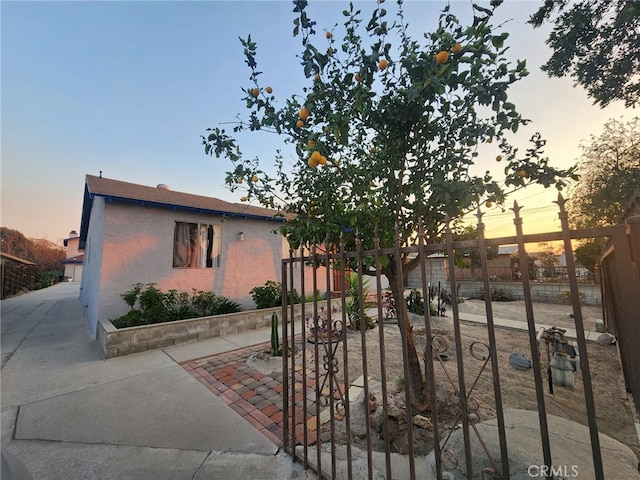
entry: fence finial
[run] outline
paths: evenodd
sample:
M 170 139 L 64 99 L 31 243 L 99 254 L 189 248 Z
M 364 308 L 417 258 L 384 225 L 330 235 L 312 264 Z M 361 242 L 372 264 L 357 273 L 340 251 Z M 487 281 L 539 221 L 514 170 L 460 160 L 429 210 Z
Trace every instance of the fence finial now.
M 522 224 L 522 218 L 520 217 L 520 213 L 519 213 L 522 207 L 516 202 L 518 201 L 514 201 L 514 207 L 510 210 L 514 211 L 515 216 L 514 220 L 514 224 L 519 225 L 517 224 Z
M 448 213 L 445 215 L 444 221 L 445 219 L 445 233 L 449 233 L 451 232 L 451 228 L 450 224 L 451 222 L 451 218 Z
M 421 240 L 425 243 L 426 243 L 426 233 L 424 229 L 424 223 L 422 217 L 418 217 L 418 235 Z
M 558 200 L 554 203 L 557 203 L 558 204 L 561 211 L 562 212 L 566 211 L 565 210 L 566 199 L 562 196 L 561 192 L 559 192 L 558 195 Z

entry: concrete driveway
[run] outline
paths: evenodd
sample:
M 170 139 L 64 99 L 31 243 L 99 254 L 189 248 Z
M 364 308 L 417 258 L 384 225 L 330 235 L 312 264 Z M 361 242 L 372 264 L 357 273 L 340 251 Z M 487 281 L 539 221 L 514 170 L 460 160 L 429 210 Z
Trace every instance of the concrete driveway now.
M 52 287 L 1 301 L 1 401 L 2 449 L 15 455 L 28 469 L 35 479 L 51 480 L 60 479 L 186 479 L 307 478 L 307 473 L 261 434 L 184 370 L 176 361 L 189 360 L 189 345 L 137 354 L 105 361 L 96 342 L 91 339 L 87 322 L 78 299 L 79 284 L 63 283 Z M 231 340 L 217 339 L 208 351 L 206 343 L 193 344 L 193 358 L 216 353 L 222 348 L 239 348 Z

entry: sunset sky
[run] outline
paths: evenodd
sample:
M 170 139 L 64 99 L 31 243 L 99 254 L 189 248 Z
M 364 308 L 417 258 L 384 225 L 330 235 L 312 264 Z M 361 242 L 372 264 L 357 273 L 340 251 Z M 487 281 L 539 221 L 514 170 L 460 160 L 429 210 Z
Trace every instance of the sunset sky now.
M 205 155 L 199 138 L 206 128 L 233 121 L 244 109 L 241 89 L 251 85 L 238 37 L 250 34 L 258 45 L 258 62 L 263 78 L 283 100 L 307 84 L 295 55 L 300 51 L 299 39 L 292 36 L 292 7 L 289 1 L 229 2 L 120 2 L 3 1 L 1 5 L 2 39 L 2 111 L 1 224 L 33 238 L 45 238 L 57 242 L 79 228 L 85 175 L 90 174 L 151 186 L 164 182 L 174 190 L 238 202 L 242 193 L 229 193 L 223 183 L 228 163 Z M 534 29 L 525 23 L 541 1 L 511 1 L 501 9 L 495 21 L 511 34 L 507 41 L 513 61 L 526 58 L 531 75 L 511 89 L 510 96 L 522 114 L 533 123 L 521 131 L 521 146 L 525 149 L 530 136 L 538 130 L 547 141 L 546 153 L 553 165 L 566 169 L 579 157 L 578 143 L 600 133 L 605 122 L 612 118 L 630 119 L 637 113 L 618 102 L 605 109 L 594 106 L 581 87 L 574 87 L 571 79 L 549 79 L 539 68 L 551 54 L 544 42 L 550 28 Z M 525 233 L 557 230 L 556 191 L 537 188 L 518 193 L 513 199 L 524 205 Z M 444 1 L 413 1 L 404 6 L 414 37 L 434 29 Z M 311 2 L 308 14 L 317 21 L 318 35 L 342 22 L 343 2 Z M 243 153 L 270 161 L 283 139 L 270 135 L 243 142 Z M 489 238 L 513 233 L 512 215 L 494 207 L 486 216 Z M 471 15 L 470 1 L 451 1 L 452 12 L 465 19 Z M 495 169 L 495 154 L 488 151 L 477 167 Z M 372 2 L 357 5 L 369 13 Z

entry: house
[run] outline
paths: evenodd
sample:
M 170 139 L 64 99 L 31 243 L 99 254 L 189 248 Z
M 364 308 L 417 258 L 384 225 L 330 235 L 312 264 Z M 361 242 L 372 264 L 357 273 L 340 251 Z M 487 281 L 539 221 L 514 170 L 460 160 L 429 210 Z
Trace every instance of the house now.
M 212 291 L 238 302 L 246 309 L 255 308 L 250 292 L 253 287 L 262 285 L 268 280 L 281 281 L 281 262 L 284 255 L 288 256 L 289 247 L 284 237 L 273 233 L 285 219 L 273 210 L 242 204 L 229 203 L 218 199 L 173 191 L 164 184 L 151 187 L 90 175 L 86 179 L 78 249 L 84 253 L 80 300 L 86 311 L 92 334 L 96 335 L 98 319 L 110 320 L 127 313 L 128 307 L 120 296 L 137 283 L 155 283 L 163 292 L 172 289 L 189 292 L 193 290 Z M 326 290 L 326 285 L 318 284 L 317 289 Z
M 79 251 L 79 234 L 74 230 L 70 232 L 70 233 L 68 238 L 63 239 L 63 243 L 66 248 L 66 258 L 61 262 L 64 266 L 64 277 L 72 282 L 80 282 L 82 275 L 82 269 L 84 254 Z

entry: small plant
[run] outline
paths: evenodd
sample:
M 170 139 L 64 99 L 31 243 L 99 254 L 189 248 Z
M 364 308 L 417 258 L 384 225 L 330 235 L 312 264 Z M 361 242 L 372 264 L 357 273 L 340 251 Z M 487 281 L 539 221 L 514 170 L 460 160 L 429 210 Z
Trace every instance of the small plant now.
M 516 299 L 512 293 L 508 291 L 500 289 L 493 289 L 490 296 L 492 301 L 502 302 L 506 302 L 515 301 Z M 483 290 L 480 297 L 481 301 L 485 299 L 485 295 Z
M 280 306 L 282 302 L 282 288 L 280 283 L 268 279 L 263 286 L 254 287 L 250 292 L 257 309 L 271 308 L 273 307 Z
M 279 343 L 278 326 L 278 316 L 274 311 L 271 318 L 271 352 L 273 356 L 282 356 L 282 350 Z
M 561 304 L 569 305 L 572 303 L 572 299 L 571 292 L 567 290 L 559 293 L 558 293 L 556 297 Z M 586 301 L 586 296 L 583 292 L 579 292 L 579 301 L 581 305 L 584 305 Z
M 347 293 L 350 298 L 346 303 L 346 308 L 349 321 L 349 328 L 356 330 L 361 330 L 360 281 L 358 274 L 353 273 L 347 277 Z M 369 294 L 368 283 L 367 279 L 362 281 L 362 300 L 364 313 L 365 329 L 371 329 L 375 327 L 376 323 L 370 316 L 366 314 L 366 310 L 375 304 L 367 300 Z
M 396 387 L 399 392 L 404 391 L 405 387 L 405 382 L 404 375 L 402 374 L 400 374 L 397 379 L 396 382 Z
M 424 315 L 424 302 L 421 294 L 417 289 L 412 289 L 408 296 L 405 299 L 407 306 L 407 311 L 419 315 Z M 442 305 L 441 309 L 440 314 L 431 299 L 429 301 L 429 311 L 431 316 L 444 315 L 445 309 Z
M 421 293 L 417 289 L 412 289 L 408 296 L 405 299 L 407 304 L 407 308 L 408 312 L 420 315 L 424 315 L 424 304 Z

